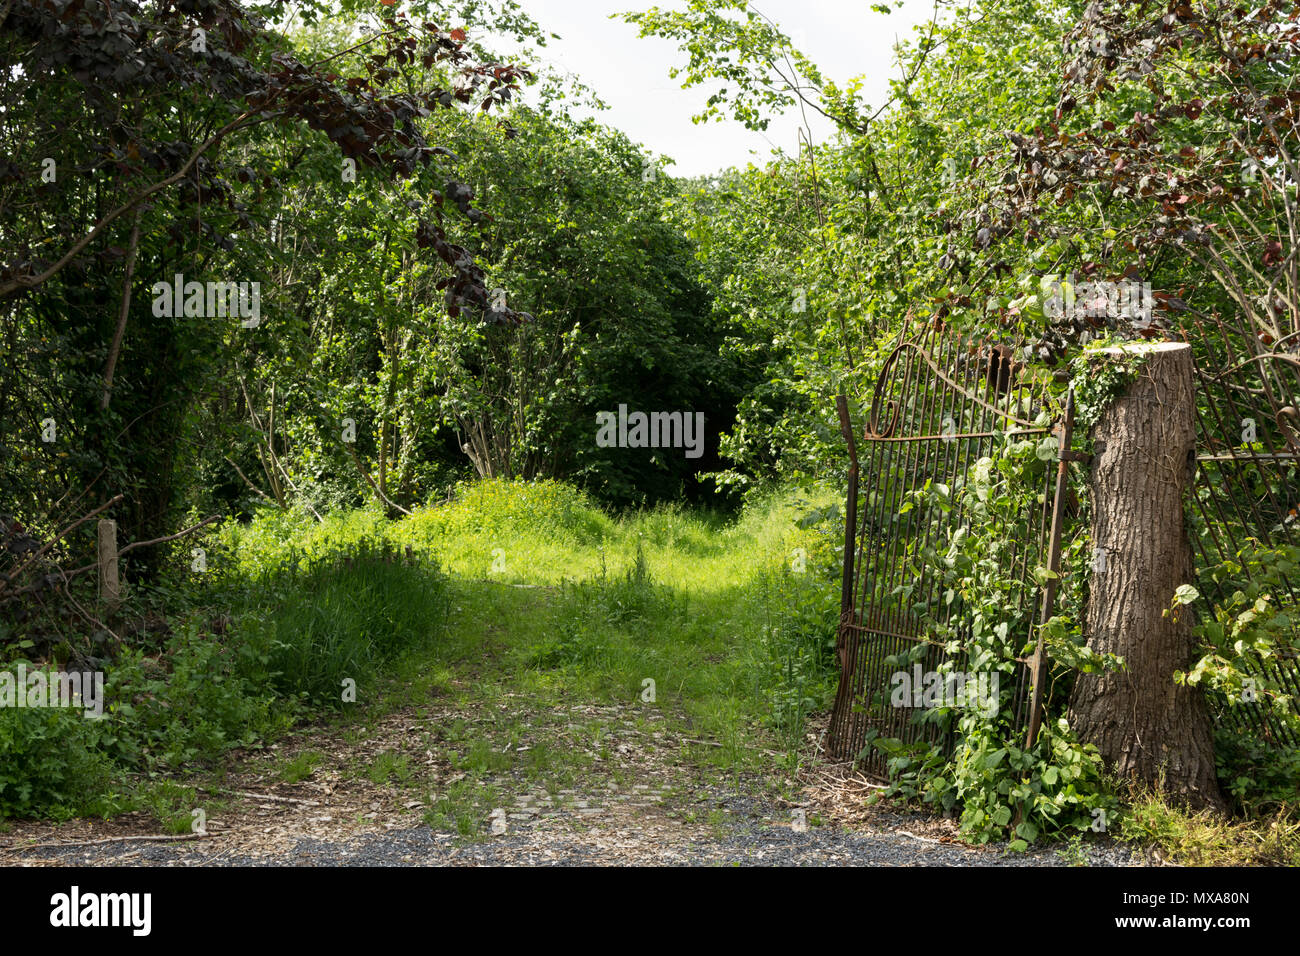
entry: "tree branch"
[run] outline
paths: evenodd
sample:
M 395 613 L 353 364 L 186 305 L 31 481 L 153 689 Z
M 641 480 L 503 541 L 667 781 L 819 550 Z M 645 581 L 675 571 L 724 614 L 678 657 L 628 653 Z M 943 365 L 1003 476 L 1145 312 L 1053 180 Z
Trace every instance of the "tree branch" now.
M 142 210 L 137 206 L 135 210 L 126 259 L 123 290 L 118 320 L 103 373 L 103 390 L 100 403 L 101 410 L 106 411 L 109 407 L 116 365 L 118 360 L 126 326 L 131 298 L 132 283 L 134 275 L 139 243 L 140 225 Z

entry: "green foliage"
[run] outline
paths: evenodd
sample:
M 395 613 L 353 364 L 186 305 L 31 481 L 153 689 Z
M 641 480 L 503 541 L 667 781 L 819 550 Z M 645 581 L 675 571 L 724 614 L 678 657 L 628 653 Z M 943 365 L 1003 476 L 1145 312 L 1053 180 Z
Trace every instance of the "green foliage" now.
M 114 779 L 114 769 L 108 757 L 99 750 L 99 730 L 95 721 L 87 719 L 79 709 L 48 708 L 22 709 L 0 707 L 0 817 L 46 815 L 62 818 L 92 811 L 98 798 Z
M 1300 549 L 1293 546 L 1267 546 L 1253 540 L 1245 542 L 1235 556 L 1201 571 L 1200 590 L 1187 586 L 1174 596 L 1170 613 L 1200 613 L 1193 629 L 1199 641 L 1198 656 L 1186 672 L 1175 672 L 1175 681 L 1205 690 L 1222 715 L 1216 726 L 1216 758 L 1220 780 L 1237 807 L 1255 813 L 1282 804 L 1293 804 L 1300 787 L 1300 759 L 1294 746 L 1288 746 L 1259 728 L 1262 717 L 1300 739 L 1300 711 L 1283 669 L 1292 666 L 1300 647 L 1296 629 L 1297 603 L 1288 583 L 1300 565 Z
M 1300 824 L 1294 813 L 1295 792 L 1292 788 L 1290 809 L 1285 805 L 1255 821 L 1227 821 L 1207 810 L 1191 814 L 1185 808 L 1173 805 L 1158 792 L 1139 790 L 1129 795 L 1129 804 L 1115 829 L 1118 837 L 1147 852 L 1159 850 L 1158 860 L 1167 865 L 1204 866 L 1243 866 L 1247 865 L 1300 866 Z
M 1045 309 L 1043 277 L 1069 272 L 1149 278 L 1164 322 L 1178 327 L 1192 287 L 1202 312 L 1240 312 L 1245 358 L 1296 335 L 1292 237 L 1295 141 L 1286 46 L 1264 36 L 1294 8 L 1271 0 L 1256 15 L 1216 1 L 1197 9 L 1227 45 L 1207 44 L 1195 18 L 1157 3 L 976 0 L 902 43 L 888 103 L 869 108 L 857 80 L 836 84 L 773 22 L 744 0 L 699 0 L 622 15 L 641 31 L 681 47 L 683 87 L 712 87 L 696 120 L 730 118 L 756 130 L 787 108 L 818 112 L 836 123 L 836 138 L 756 166 L 683 182 L 634 141 L 570 108 L 591 91 L 548 75 L 525 106 L 509 96 L 524 75 L 492 50 L 506 40 L 535 55 L 548 36 L 517 0 L 412 0 L 427 54 L 412 58 L 399 38 L 359 38 L 375 9 L 360 0 L 213 8 L 215 55 L 184 71 L 168 52 L 186 40 L 189 12 L 168 6 L 77 7 L 70 31 L 41 3 L 7 6 L 0 47 L 19 68 L 0 76 L 7 154 L 0 162 L 0 309 L 1 639 L 7 650 L 48 659 L 103 658 L 117 707 L 104 722 L 65 727 L 67 715 L 0 713 L 0 812 L 70 812 L 99 791 L 110 768 L 173 769 L 258 741 L 307 708 L 336 707 L 346 678 L 364 690 L 403 652 L 437 645 L 449 608 L 447 577 L 539 588 L 565 612 L 555 629 L 512 656 L 539 683 L 565 676 L 628 695 L 653 671 L 682 699 L 696 695 L 739 750 L 738 721 L 759 713 L 792 752 L 835 681 L 839 513 L 768 491 L 774 483 L 842 478 L 847 464 L 831 396 L 846 393 L 855 424 L 899 328 L 914 321 L 1035 346 L 1024 375 L 1054 396 L 1073 378 L 1081 436 L 1139 370 L 1138 360 L 1104 360 L 1082 347 L 1100 326 L 1060 329 Z M 1019 750 L 1004 717 L 942 714 L 960 738 L 952 759 L 885 740 L 897 793 L 957 810 L 971 836 L 1023 844 L 1084 825 L 1107 804 L 1093 754 L 1057 719 L 1076 672 L 1123 665 L 1088 651 L 1081 632 L 1089 542 L 1068 538 L 1056 614 L 1041 630 L 1054 665 L 1052 715 L 1034 748 Z M 907 567 L 940 569 L 945 613 L 932 619 L 932 637 L 1013 685 L 1047 572 L 1008 574 L 1010 549 L 1029 544 L 1054 441 L 1009 439 L 964 476 L 931 478 L 891 516 Z M 1274 717 L 1295 723 L 1294 700 L 1269 669 L 1295 651 L 1288 571 L 1300 555 L 1253 545 L 1174 598 L 1174 614 L 1201 609 L 1202 653 L 1182 678 L 1234 709 L 1250 681 Z M 127 608 L 87 633 L 90 575 L 64 589 L 67 606 L 27 608 L 92 553 L 91 525 L 80 527 L 24 573 L 46 584 L 18 604 L 8 572 L 90 506 L 120 492 L 123 540 L 142 541 L 219 511 L 252 520 L 131 556 Z M 144 288 L 180 270 L 190 279 L 258 278 L 266 289 L 264 328 L 152 315 Z M 594 414 L 619 407 L 706 413 L 706 454 L 597 447 Z M 1231 732 L 1221 740 L 1221 773 L 1241 805 L 1274 800 L 1296 781 L 1294 756 Z M 740 518 L 664 507 L 614 517 L 597 508 L 701 499 L 705 472 L 729 503 L 747 501 Z M 186 547 L 204 540 L 215 572 L 201 580 L 183 571 Z M 492 76 L 486 102 L 509 122 L 457 107 Z M 36 745 L 66 733 L 66 774 Z M 39 180 L 33 157 L 59 156 L 58 182 Z M 455 801 L 431 811 L 468 829 L 469 811 Z M 1279 484 L 1259 477 L 1242 496 L 1274 497 Z M 919 573 L 889 596 L 911 606 Z M 317 66 L 265 72 L 272 56 Z M 213 129 L 202 163 L 181 166 Z M 1260 362 L 1252 388 L 1279 384 Z M 38 440 L 47 415 L 63 437 Z M 1089 54 L 1097 30 L 1113 52 Z M 132 269 L 135 295 L 116 317 Z M 255 29 L 248 10 L 282 26 Z
M 195 763 L 210 762 L 232 747 L 246 746 L 286 726 L 289 714 L 278 708 L 264 677 L 265 660 L 245 642 L 224 640 L 192 623 L 180 626 L 160 657 L 150 656 L 135 648 L 125 651 L 106 673 L 107 716 L 97 723 L 99 747 L 120 766 L 141 769 L 180 769 Z
M 711 96 L 695 122 L 731 117 L 753 130 L 766 130 L 772 115 L 802 102 L 853 128 L 863 120 L 855 114 L 860 105 L 851 91 L 846 95 L 824 79 L 818 67 L 793 45 L 788 34 L 744 0 L 690 0 L 685 11 L 666 11 L 654 6 L 646 11 L 621 14 L 625 20 L 638 26 L 642 37 L 657 36 L 676 41 L 690 55 L 687 67 L 671 69 L 669 75 L 675 78 L 685 73 L 683 89 L 714 80 L 729 84 Z
M 907 747 L 895 740 L 876 740 L 875 745 L 890 756 L 891 787 L 886 794 L 918 799 L 945 810 L 959 809 L 961 831 L 976 842 L 1005 837 L 1013 850 L 1023 850 L 1039 840 L 1092 829 L 1099 811 L 1112 814 L 1118 803 L 1104 791 L 1100 758 L 1094 746 L 1078 744 L 1064 719 L 1043 726 L 1034 748 L 1027 750 L 1008 742 L 1005 729 L 968 713 L 960 722 L 960 741 L 950 762 L 936 753 Z
M 1300 791 L 1300 747 L 1289 746 L 1274 740 L 1263 740 L 1257 732 L 1243 731 L 1239 727 L 1219 725 L 1215 733 L 1215 754 L 1218 775 L 1225 793 L 1239 811 L 1252 816 L 1261 816 L 1273 811 L 1296 812 Z
M 174 622 L 171 636 L 156 653 L 139 647 L 125 647 L 105 668 L 105 713 L 102 719 L 86 719 L 79 710 L 0 708 L 0 815 L 71 814 L 98 809 L 123 771 L 156 773 L 187 770 L 217 762 L 231 748 L 260 746 L 306 715 L 341 707 L 344 678 L 355 681 L 358 701 L 375 685 L 380 671 L 401 655 L 427 649 L 445 632 L 449 603 L 445 575 L 426 555 L 405 564 L 374 514 L 337 515 L 326 529 L 271 508 L 248 527 L 221 529 L 213 553 L 222 554 L 222 541 L 245 561 L 228 564 L 205 594 L 215 603 Z
M 655 583 L 638 536 L 635 558 L 621 577 L 608 575 L 603 558 L 599 574 L 586 580 L 562 583 L 559 599 L 571 612 L 564 617 L 557 636 L 545 640 L 531 649 L 526 662 L 528 666 L 546 669 L 563 668 L 584 669 L 608 663 L 612 652 L 611 633 L 618 633 L 641 647 L 654 647 L 658 633 L 664 628 L 679 624 L 686 616 L 688 607 L 685 597 Z
M 796 539 L 805 546 L 797 550 L 793 563 L 788 557 L 778 566 L 763 567 L 752 585 L 755 603 L 763 610 L 763 624 L 754 653 L 756 693 L 770 701 L 766 717 L 785 749 L 793 755 L 801 748 L 807 717 L 823 708 L 834 693 L 840 672 L 835 651 L 840 609 L 839 579 L 840 551 L 832 539 L 839 531 L 834 520 L 825 520 L 825 515 L 815 511 L 804 517 L 810 520 L 803 527 L 815 530 Z
M 1104 341 L 1094 343 L 1071 362 L 1075 396 L 1075 427 L 1078 434 L 1086 437 L 1108 407 L 1135 382 L 1145 359 L 1140 353 L 1125 353 L 1121 356 L 1102 354 L 1095 349 L 1108 344 Z
M 1264 707 L 1300 732 L 1300 719 L 1292 692 L 1278 677 L 1276 666 L 1292 659 L 1300 648 L 1296 635 L 1297 606 L 1286 583 L 1300 565 L 1300 548 L 1293 546 L 1269 547 L 1252 540 L 1239 549 L 1236 556 L 1202 573 L 1211 593 L 1224 595 L 1193 629 L 1203 645 L 1203 653 L 1187 672 L 1176 672 L 1175 680 L 1193 686 L 1199 685 L 1222 694 L 1231 707 L 1245 703 Z M 1189 586 L 1173 597 L 1174 610 L 1198 602 L 1201 594 Z
M 462 42 L 435 25 L 379 13 L 384 26 L 345 57 L 298 55 L 284 36 L 235 2 L 202 11 L 204 55 L 190 56 L 196 11 L 136 2 L 57 9 L 21 0 L 5 5 L 0 54 L 11 67 L 0 81 L 0 111 L 5 116 L 6 157 L 0 164 L 0 309 L 4 314 L 0 423 L 0 495 L 31 527 L 47 533 L 117 492 L 124 496 L 115 516 L 141 541 L 177 530 L 172 522 L 191 504 L 227 503 L 247 491 L 237 469 L 258 476 L 281 505 L 296 482 L 276 464 L 277 410 L 267 413 L 253 369 L 275 367 L 271 354 L 301 368 L 301 354 L 289 356 L 304 318 L 303 276 L 286 219 L 320 181 L 341 183 L 344 161 L 370 172 L 374 189 L 402 193 L 411 178 L 420 179 L 424 196 L 385 221 L 411 259 L 449 279 L 439 297 L 449 316 L 466 311 L 488 322 L 519 320 L 513 309 L 488 309 L 484 274 L 463 247 L 450 241 L 443 203 L 472 223 L 483 219 L 448 161 L 452 151 L 430 139 L 433 113 L 504 105 L 526 74 L 501 60 L 478 70 Z M 248 282 L 264 288 L 264 311 L 244 327 L 231 315 L 157 314 L 151 288 L 178 273 L 195 282 Z M 323 383 L 296 376 L 288 389 L 300 395 Z M 43 441 L 41 421 L 55 426 L 57 440 Z M 518 18 L 508 32 L 532 32 Z
M 259 576 L 236 609 L 241 643 L 257 658 L 271 687 L 281 696 L 301 699 L 314 709 L 343 707 L 345 688 L 359 695 L 371 688 L 381 667 L 400 653 L 426 646 L 444 630 L 449 606 L 445 580 L 436 564 L 424 554 L 408 563 L 391 545 L 363 536 L 331 550 L 325 556 L 301 555 L 295 550 L 281 555 L 281 566 Z

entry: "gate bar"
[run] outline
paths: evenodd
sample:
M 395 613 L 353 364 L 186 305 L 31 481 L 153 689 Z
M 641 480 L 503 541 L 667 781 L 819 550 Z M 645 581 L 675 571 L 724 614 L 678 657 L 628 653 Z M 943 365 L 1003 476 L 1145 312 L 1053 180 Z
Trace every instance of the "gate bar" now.
M 1050 573 L 1044 586 L 1039 625 L 1034 652 L 1031 662 L 1032 691 L 1028 728 L 1025 749 L 1033 748 L 1042 720 L 1043 702 L 1043 688 L 1047 672 L 1047 655 L 1044 643 L 1044 630 L 1054 611 L 1060 568 L 1063 516 L 1068 484 L 1068 469 L 1070 461 L 1081 458 L 1071 448 L 1074 424 L 1074 391 L 1072 386 L 1067 395 L 1065 413 L 1058 429 L 1058 464 L 1049 543 L 1047 568 Z
M 859 466 L 852 426 L 845 393 L 841 392 L 836 396 L 836 404 L 842 432 L 848 447 L 850 462 L 846 503 L 844 552 L 840 627 L 837 637 L 837 649 L 842 671 L 847 666 L 845 646 L 847 629 L 853 624 L 853 599 L 855 564 L 854 553 L 857 543 L 857 507 Z

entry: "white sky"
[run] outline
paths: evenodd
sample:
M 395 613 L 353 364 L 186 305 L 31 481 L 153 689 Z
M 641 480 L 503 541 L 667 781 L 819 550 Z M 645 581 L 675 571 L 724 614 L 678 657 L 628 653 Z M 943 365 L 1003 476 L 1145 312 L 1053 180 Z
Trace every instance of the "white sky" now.
M 686 56 L 672 42 L 654 37 L 638 39 L 636 25 L 609 19 L 609 14 L 652 7 L 685 8 L 678 0 L 523 0 L 523 7 L 547 30 L 564 38 L 547 42 L 543 60 L 559 72 L 576 75 L 611 107 L 599 115 L 603 123 L 620 129 L 655 153 L 670 156 L 678 162 L 669 169 L 673 175 L 696 175 L 767 160 L 773 146 L 791 154 L 797 150 L 798 110 L 773 119 L 765 134 L 752 133 L 734 121 L 693 124 L 690 117 L 701 111 L 711 89 L 703 85 L 684 90 L 667 75 L 672 65 L 685 66 Z M 898 76 L 892 48 L 898 38 L 911 39 L 914 26 L 930 20 L 934 0 L 905 0 L 903 7 L 885 16 L 870 9 L 871 0 L 755 0 L 755 7 L 781 27 L 829 79 L 841 84 L 856 76 L 864 76 L 863 98 L 874 108 L 886 102 L 889 76 Z M 831 123 L 810 114 L 816 142 L 831 136 Z

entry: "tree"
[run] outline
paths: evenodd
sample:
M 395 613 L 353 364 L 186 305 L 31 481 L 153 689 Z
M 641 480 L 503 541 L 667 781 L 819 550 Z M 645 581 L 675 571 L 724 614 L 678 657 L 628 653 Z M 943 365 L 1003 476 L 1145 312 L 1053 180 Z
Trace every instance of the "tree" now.
M 123 531 L 136 539 L 169 529 L 197 456 L 186 455 L 199 395 L 217 386 L 226 364 L 260 334 L 233 321 L 202 322 L 184 314 L 157 315 L 152 296 L 138 292 L 181 272 L 187 281 L 226 281 L 232 268 L 258 266 L 259 230 L 274 222 L 283 184 L 299 172 L 293 159 L 273 168 L 250 165 L 250 144 L 278 129 L 302 132 L 334 148 L 331 178 L 349 164 L 399 180 L 436 167 L 442 183 L 409 206 L 415 255 L 443 265 L 439 289 L 448 310 L 508 324 L 524 318 L 512 309 L 492 309 L 482 270 L 464 246 L 448 238 L 444 206 L 473 224 L 484 220 L 467 186 L 453 175 L 450 152 L 425 136 L 431 115 L 468 106 L 486 111 L 505 103 L 527 73 L 514 65 L 473 60 L 463 31 L 388 15 L 374 33 L 354 38 L 355 73 L 336 73 L 343 52 L 306 63 L 247 9 L 224 0 L 187 0 L 178 4 L 106 3 L 93 0 L 14 0 L 0 8 L 0 45 L 7 67 L 0 81 L 0 246 L 0 309 L 6 313 L 0 412 L 2 490 L 34 527 L 49 526 L 111 491 L 125 491 Z M 289 308 L 284 289 L 269 288 L 266 305 L 271 323 Z M 448 81 L 421 87 L 408 80 L 437 65 Z M 42 422 L 52 422 L 58 440 L 41 441 Z

